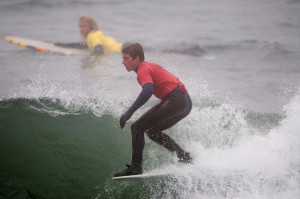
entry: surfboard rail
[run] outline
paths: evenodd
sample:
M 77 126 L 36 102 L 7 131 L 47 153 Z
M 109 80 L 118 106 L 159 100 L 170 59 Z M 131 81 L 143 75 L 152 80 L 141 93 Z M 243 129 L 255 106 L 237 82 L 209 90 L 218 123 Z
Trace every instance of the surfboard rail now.
M 55 45 L 51 43 L 44 42 L 30 39 L 20 37 L 12 36 L 7 35 L 9 36 L 4 36 L 4 40 L 10 43 L 23 47 L 31 49 L 38 52 L 45 52 L 55 54 L 74 55 L 79 55 L 87 53 L 89 51 L 79 49 L 69 48 L 60 47 Z

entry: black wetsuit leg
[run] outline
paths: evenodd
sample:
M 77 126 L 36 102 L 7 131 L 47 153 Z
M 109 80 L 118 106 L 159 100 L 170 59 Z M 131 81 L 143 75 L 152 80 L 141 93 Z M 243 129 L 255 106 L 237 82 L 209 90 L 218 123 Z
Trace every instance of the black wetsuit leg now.
M 149 138 L 167 149 L 172 152 L 176 152 L 177 156 L 179 157 L 184 154 L 184 150 L 171 138 L 167 135 L 162 132 L 162 131 L 171 127 L 185 117 L 190 113 L 192 107 L 192 103 L 190 98 L 188 94 L 184 93 L 179 87 L 177 87 L 169 93 L 167 95 L 161 102 L 149 110 L 144 114 L 135 122 L 131 125 L 132 141 L 132 148 L 133 152 L 132 157 L 132 164 L 136 163 L 140 164 L 142 159 L 143 150 L 145 141 L 144 140 L 144 132 L 146 132 Z

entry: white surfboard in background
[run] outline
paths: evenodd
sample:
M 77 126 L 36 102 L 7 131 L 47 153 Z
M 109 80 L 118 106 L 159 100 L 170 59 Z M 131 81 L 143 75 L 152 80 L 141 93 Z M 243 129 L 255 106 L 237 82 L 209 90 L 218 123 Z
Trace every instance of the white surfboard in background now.
M 77 49 L 73 48 L 66 48 L 57 46 L 52 43 L 49 43 L 35 40 L 24 38 L 12 36 L 4 36 L 4 40 L 13 44 L 32 49 L 36 51 L 43 52 L 55 53 L 69 55 L 79 55 L 88 53 L 88 51 L 86 50 Z

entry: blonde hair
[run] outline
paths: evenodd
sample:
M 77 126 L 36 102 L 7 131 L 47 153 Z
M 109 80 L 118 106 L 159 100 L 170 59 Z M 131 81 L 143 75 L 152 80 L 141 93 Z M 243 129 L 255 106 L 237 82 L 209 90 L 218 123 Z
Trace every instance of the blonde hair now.
M 88 23 L 88 24 L 90 27 L 90 31 L 93 30 L 93 31 L 98 30 L 99 30 L 98 26 L 96 22 L 92 17 L 88 16 L 81 16 L 78 21 L 80 22 L 84 22 Z

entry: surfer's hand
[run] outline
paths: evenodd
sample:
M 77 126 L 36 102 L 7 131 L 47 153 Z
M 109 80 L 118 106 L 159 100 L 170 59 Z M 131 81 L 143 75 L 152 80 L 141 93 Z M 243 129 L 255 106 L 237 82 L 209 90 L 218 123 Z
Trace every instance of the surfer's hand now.
M 93 54 L 95 55 L 99 55 L 97 56 L 102 55 L 104 54 L 104 49 L 102 45 L 98 45 L 94 47 L 94 51 Z
M 127 111 L 121 116 L 120 121 L 120 126 L 122 130 L 125 125 L 127 120 L 129 120 L 133 113 L 132 112 L 128 110 L 129 111 Z

